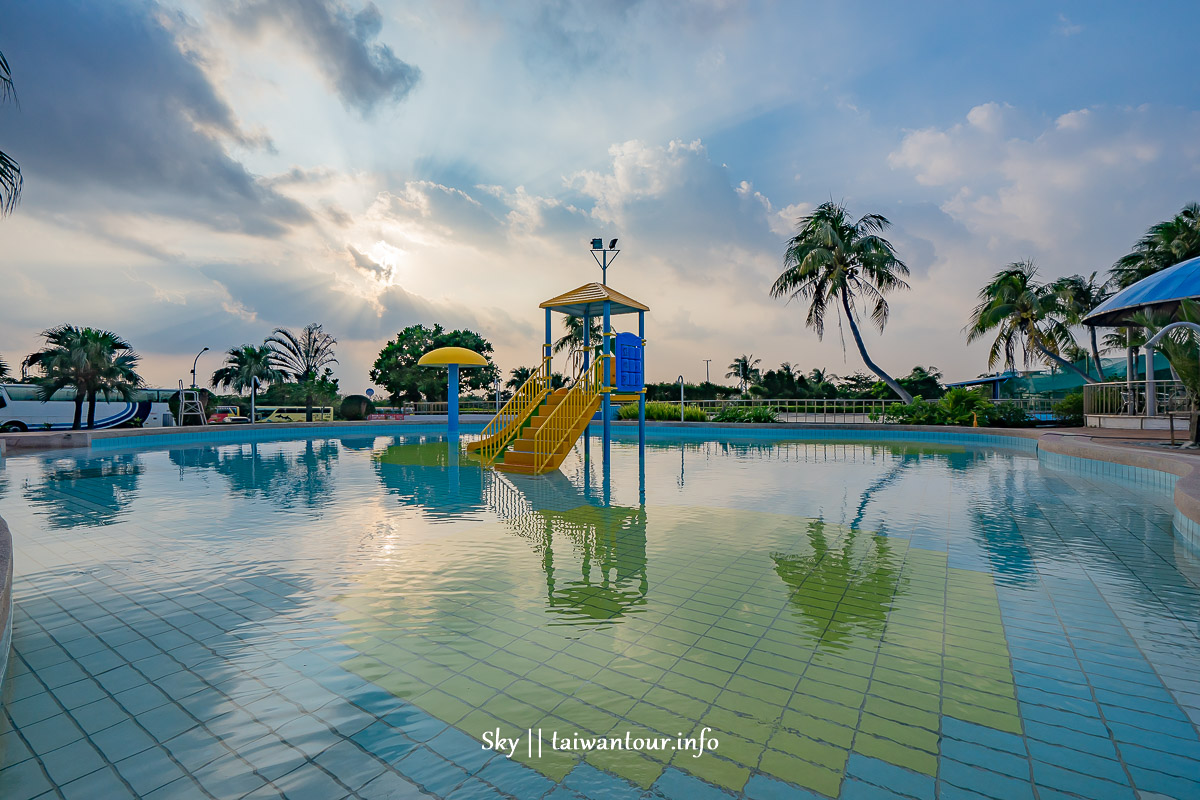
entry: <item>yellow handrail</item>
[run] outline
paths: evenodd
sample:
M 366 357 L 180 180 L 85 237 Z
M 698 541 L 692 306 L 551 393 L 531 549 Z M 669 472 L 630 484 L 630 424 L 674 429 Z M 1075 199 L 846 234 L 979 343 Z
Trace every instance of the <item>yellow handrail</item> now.
M 586 372 L 582 374 L 534 434 L 533 450 L 534 454 L 534 474 L 540 473 L 572 434 L 579 423 L 581 416 L 587 414 L 591 405 L 599 395 L 603 380 L 603 370 L 606 359 L 601 357 Z
M 490 422 L 485 427 L 481 433 L 482 444 L 478 451 L 482 462 L 490 465 L 495 461 L 533 409 L 539 405 L 550 390 L 551 360 L 543 357 L 542 364 L 514 394 Z

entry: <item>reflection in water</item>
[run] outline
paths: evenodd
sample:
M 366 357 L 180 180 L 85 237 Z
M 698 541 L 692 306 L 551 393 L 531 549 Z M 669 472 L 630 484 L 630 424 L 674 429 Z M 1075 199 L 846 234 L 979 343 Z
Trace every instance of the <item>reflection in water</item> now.
M 882 634 L 894 596 L 900 588 L 900 556 L 896 554 L 886 538 L 815 519 L 807 522 L 807 542 L 810 552 L 802 554 L 770 553 L 776 573 L 791 589 L 789 600 L 809 633 L 823 644 L 837 649 L 856 637 L 879 638 Z
M 339 442 L 332 440 L 306 440 L 301 443 L 279 443 L 268 445 L 249 443 L 233 446 L 187 448 L 170 450 L 168 456 L 171 462 L 180 468 L 181 477 L 187 470 L 211 469 L 227 479 L 232 493 L 243 497 L 267 499 L 283 508 L 289 508 L 298 504 L 312 509 L 331 502 L 335 467 L 339 453 Z
M 419 506 L 425 514 L 434 520 L 455 521 L 461 514 L 481 511 L 489 507 L 484 497 L 486 483 L 490 476 L 474 460 L 458 459 L 459 442 L 442 439 L 431 439 L 419 442 L 396 444 L 387 448 L 374 459 L 376 473 L 385 490 L 399 499 L 402 506 Z
M 45 509 L 47 522 L 54 528 L 69 528 L 79 525 L 108 525 L 120 519 L 136 495 L 140 476 L 145 469 L 138 454 L 119 454 L 98 460 L 83 458 L 58 458 L 44 463 L 40 480 L 33 482 L 27 479 L 24 492 L 26 500 L 34 507 Z

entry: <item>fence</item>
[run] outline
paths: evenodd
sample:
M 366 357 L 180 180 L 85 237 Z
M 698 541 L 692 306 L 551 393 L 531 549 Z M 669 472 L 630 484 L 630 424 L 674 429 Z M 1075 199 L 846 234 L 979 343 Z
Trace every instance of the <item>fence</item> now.
M 1110 382 L 1084 385 L 1084 415 L 1110 415 L 1151 416 L 1190 411 L 1194 408 L 1181 381 L 1162 380 L 1154 382 L 1154 402 L 1149 404 L 1148 382 L 1142 380 L 1129 382 Z
M 685 401 L 684 405 L 700 408 L 712 417 L 724 409 L 733 407 L 742 408 L 766 407 L 774 409 L 780 422 L 818 422 L 865 423 L 875 421 L 870 418 L 872 414 L 881 415 L 887 406 L 899 401 L 892 399 L 774 399 L 752 398 L 696 401 Z

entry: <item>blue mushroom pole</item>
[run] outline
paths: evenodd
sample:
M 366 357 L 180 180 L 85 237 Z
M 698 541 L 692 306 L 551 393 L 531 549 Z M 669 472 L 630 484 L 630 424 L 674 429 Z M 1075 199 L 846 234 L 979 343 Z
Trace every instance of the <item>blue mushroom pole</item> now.
M 459 364 L 449 364 L 448 394 L 448 431 L 452 439 L 457 435 L 459 427 L 459 410 L 458 406 L 459 392 Z
M 606 469 L 610 458 L 611 430 L 610 412 L 611 408 L 611 399 L 610 395 L 611 385 L 610 375 L 611 371 L 611 301 L 606 299 L 603 306 L 603 345 L 604 361 L 602 370 L 603 374 L 603 397 L 602 401 L 603 423 L 603 446 Z

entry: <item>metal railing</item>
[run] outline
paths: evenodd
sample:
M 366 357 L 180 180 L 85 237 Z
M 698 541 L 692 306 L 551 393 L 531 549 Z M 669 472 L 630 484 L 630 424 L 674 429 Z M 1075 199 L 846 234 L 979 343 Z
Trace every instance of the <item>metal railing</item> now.
M 762 407 L 774 409 L 780 422 L 822 422 L 865 423 L 882 421 L 870 419 L 872 415 L 879 416 L 890 405 L 900 401 L 896 399 L 778 399 L 752 398 L 740 399 L 686 401 L 685 405 L 699 408 L 712 417 L 729 408 L 751 408 Z
M 516 433 L 525 420 L 542 401 L 550 390 L 551 374 L 551 360 L 544 358 L 540 367 L 514 394 L 482 431 L 478 451 L 482 461 L 486 464 L 492 463 Z
M 579 376 L 569 390 L 537 429 L 533 436 L 534 474 L 540 474 L 563 446 L 585 417 L 590 418 L 595 412 L 594 405 L 599 395 L 603 380 L 603 369 L 606 358 L 600 358 L 585 373 Z
M 1019 407 L 1031 415 L 1040 414 L 1049 414 L 1054 413 L 1054 404 L 1059 402 L 1062 398 L 1044 397 L 1024 397 L 1020 398 L 991 398 L 991 402 L 995 405 L 1006 405 Z
M 1149 403 L 1150 398 L 1147 388 L 1147 380 L 1128 382 L 1110 382 L 1084 385 L 1084 415 L 1158 416 L 1170 413 L 1193 411 L 1193 406 L 1181 381 L 1161 380 L 1154 381 L 1154 403 Z

